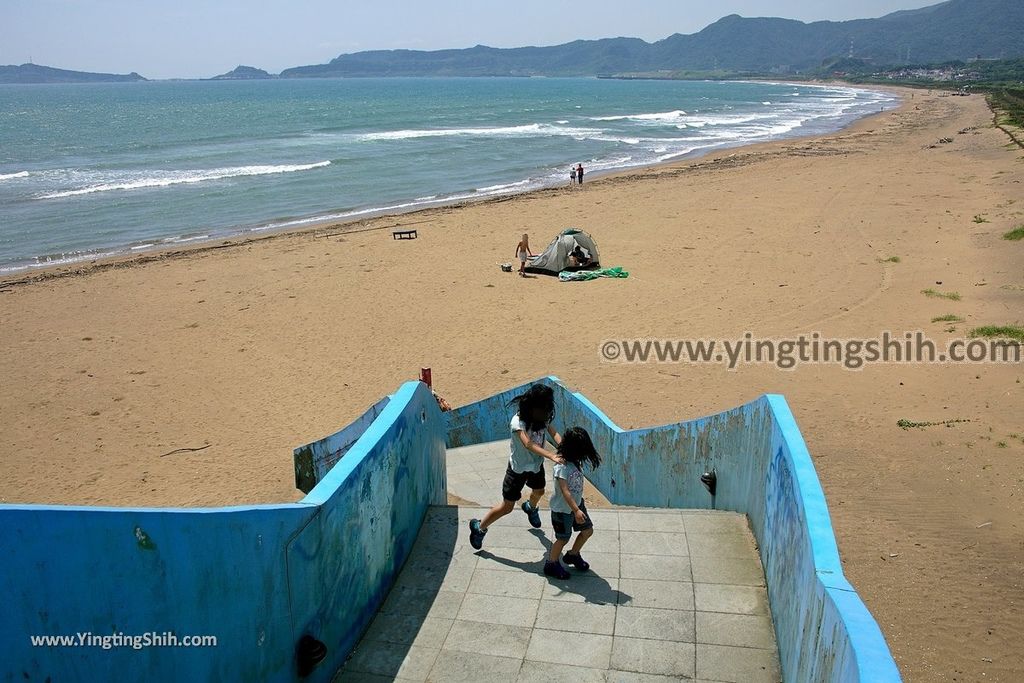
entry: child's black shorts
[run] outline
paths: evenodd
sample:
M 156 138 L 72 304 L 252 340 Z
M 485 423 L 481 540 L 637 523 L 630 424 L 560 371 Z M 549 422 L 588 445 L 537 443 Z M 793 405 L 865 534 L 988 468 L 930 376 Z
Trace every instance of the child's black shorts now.
M 556 539 L 563 540 L 567 540 L 571 538 L 573 531 L 582 531 L 593 528 L 593 523 L 585 507 L 585 503 L 581 500 L 579 507 L 585 517 L 585 522 L 582 524 L 576 522 L 575 517 L 572 513 L 551 512 L 552 525 Z
M 545 471 L 543 467 L 537 472 L 530 471 L 519 473 L 512 470 L 511 465 L 508 465 L 502 486 L 502 495 L 504 500 L 509 501 L 518 501 L 522 496 L 522 491 L 525 485 L 534 490 L 541 490 L 545 488 L 546 484 Z

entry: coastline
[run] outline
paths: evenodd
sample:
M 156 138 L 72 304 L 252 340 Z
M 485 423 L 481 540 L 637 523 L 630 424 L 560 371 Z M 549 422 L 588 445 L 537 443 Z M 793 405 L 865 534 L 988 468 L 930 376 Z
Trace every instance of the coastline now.
M 341 219 L 315 217 L 294 219 L 277 228 L 273 221 L 265 227 L 258 225 L 243 231 L 235 229 L 222 236 L 200 237 L 184 237 L 172 243 L 118 248 L 113 252 L 64 263 L 24 265 L 8 273 L 0 273 L 0 289 L 54 278 L 88 274 L 93 271 L 129 267 L 174 258 L 186 258 L 198 253 L 247 245 L 251 243 L 335 230 L 350 232 L 362 229 L 379 230 L 399 227 L 401 222 L 390 226 L 375 224 L 381 220 L 407 218 L 428 218 L 433 215 L 468 206 L 500 203 L 524 197 L 565 191 L 564 185 L 553 185 L 480 198 L 466 198 L 449 201 L 443 200 L 423 206 L 414 206 L 404 211 L 386 207 L 378 209 L 352 209 L 355 215 Z M 886 92 L 901 98 L 899 103 L 883 111 L 864 114 L 835 131 L 782 137 L 776 140 L 724 145 L 707 150 L 694 151 L 666 161 L 588 173 L 588 183 L 608 182 L 623 178 L 645 177 L 645 172 L 689 166 L 702 161 L 715 161 L 725 156 L 734 156 L 738 150 L 751 153 L 774 146 L 802 140 L 814 140 L 839 135 L 888 112 L 899 112 L 906 104 L 906 97 L 913 89 L 887 86 L 870 87 L 827 81 L 810 83 L 779 80 L 771 83 L 799 86 L 838 86 L 874 92 Z
M 624 428 L 658 425 L 717 412 L 770 392 L 785 395 L 807 443 L 827 499 L 845 573 L 876 617 L 907 680 L 1021 681 L 1024 519 L 1023 370 L 1015 365 L 903 363 L 849 370 L 832 363 L 786 369 L 755 363 L 731 371 L 716 363 L 608 363 L 598 353 L 606 340 L 683 339 L 789 338 L 814 332 L 833 339 L 875 338 L 883 331 L 921 331 L 939 344 L 966 337 L 974 326 L 1024 324 L 1024 251 L 1001 235 L 1024 221 L 1022 153 L 993 124 L 983 97 L 943 98 L 919 93 L 897 110 L 862 120 L 834 135 L 780 141 L 600 179 L 573 193 L 560 188 L 421 213 L 418 240 L 394 241 L 385 231 L 393 216 L 313 229 L 82 270 L 82 276 L 54 275 L 0 288 L 0 379 L 0 503 L 160 507 L 203 507 L 297 500 L 291 449 L 337 430 L 426 366 L 439 393 L 456 406 L 552 373 L 582 392 Z M 521 232 L 529 232 L 536 251 L 569 224 L 592 233 L 608 266 L 624 266 L 630 278 L 576 283 L 501 273 Z

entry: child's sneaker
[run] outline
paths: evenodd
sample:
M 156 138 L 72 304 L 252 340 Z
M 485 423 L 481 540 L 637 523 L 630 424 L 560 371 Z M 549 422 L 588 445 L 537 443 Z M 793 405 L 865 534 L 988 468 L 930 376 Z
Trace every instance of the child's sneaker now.
M 542 524 L 539 512 L 539 510 L 528 501 L 524 501 L 521 506 L 522 510 L 527 514 L 530 524 L 535 528 L 540 528 Z
M 470 544 L 474 549 L 479 550 L 482 548 L 482 544 L 487 531 L 480 528 L 480 519 L 471 519 L 469 523 L 470 535 Z
M 567 553 L 564 556 L 565 563 L 575 566 L 580 571 L 589 571 L 590 565 L 579 554 Z
M 570 573 L 565 569 L 559 561 L 546 561 L 543 572 L 545 575 L 562 580 L 570 579 L 571 577 Z

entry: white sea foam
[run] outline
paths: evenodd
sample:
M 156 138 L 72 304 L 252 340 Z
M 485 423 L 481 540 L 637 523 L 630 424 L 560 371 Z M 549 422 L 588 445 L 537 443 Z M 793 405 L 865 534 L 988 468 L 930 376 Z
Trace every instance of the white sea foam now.
M 495 137 L 524 137 L 550 135 L 559 136 L 584 137 L 600 133 L 600 131 L 590 128 L 564 127 L 547 124 L 535 123 L 515 126 L 468 128 L 434 129 L 410 129 L 357 134 L 356 139 L 360 141 L 375 141 L 398 140 L 435 137 L 468 136 Z
M 21 178 L 25 178 L 29 176 L 29 171 L 22 171 L 20 172 L 5 174 L 0 174 L 0 181 L 2 181 Z
M 606 142 L 620 142 L 626 144 L 635 145 L 642 142 L 644 138 L 620 136 L 599 135 L 591 138 L 592 140 Z
M 780 121 L 774 125 L 768 126 L 767 131 L 772 136 L 786 134 L 803 125 L 804 121 L 803 119 L 789 119 Z
M 684 148 L 657 156 L 655 161 L 662 162 L 688 154 L 700 148 L 696 146 Z
M 474 192 L 478 194 L 486 194 L 513 191 L 517 188 L 521 188 L 531 184 L 532 181 L 528 180 L 524 180 L 511 183 L 501 184 L 479 188 L 477 188 Z
M 595 159 L 590 161 L 588 170 L 589 172 L 613 170 L 636 165 L 632 156 L 625 156 L 607 159 Z
M 776 114 L 766 113 L 760 114 L 728 114 L 701 116 L 692 116 L 687 118 L 675 127 L 682 129 L 688 127 L 721 126 L 733 126 L 776 118 Z
M 202 235 L 184 236 L 168 238 L 162 240 L 163 243 L 168 244 L 177 244 L 210 239 L 211 235 L 207 234 Z
M 681 117 L 686 116 L 687 112 L 683 110 L 675 110 L 667 112 L 661 112 L 607 116 L 591 117 L 591 120 L 600 121 L 615 121 L 628 120 L 642 122 L 673 122 Z
M 30 269 L 69 265 L 91 260 L 113 257 L 123 252 L 113 250 L 107 251 L 98 251 L 76 251 L 35 257 L 26 262 L 18 262 L 11 264 L 0 265 L 0 274 L 14 273 Z
M 114 249 L 81 250 L 42 255 L 25 261 L 0 265 L 0 274 L 14 273 L 32 269 L 66 266 L 150 250 L 161 246 L 206 240 L 211 238 L 210 234 L 172 237 L 162 239 L 157 242 L 144 242 L 128 245 L 122 248 Z
M 40 195 L 39 199 L 55 199 L 110 191 L 165 187 L 181 184 L 190 184 L 236 177 L 256 176 L 304 171 L 330 166 L 331 161 L 321 161 L 316 163 L 291 165 L 259 165 L 198 170 L 182 170 L 148 171 L 136 173 L 124 173 L 114 181 Z

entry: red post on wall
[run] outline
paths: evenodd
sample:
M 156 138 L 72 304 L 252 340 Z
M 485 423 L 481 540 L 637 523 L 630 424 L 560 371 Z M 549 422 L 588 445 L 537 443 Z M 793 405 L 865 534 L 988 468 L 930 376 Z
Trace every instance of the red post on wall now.
M 420 373 L 420 381 L 424 382 L 428 387 L 432 388 L 432 379 L 431 368 L 421 368 Z

